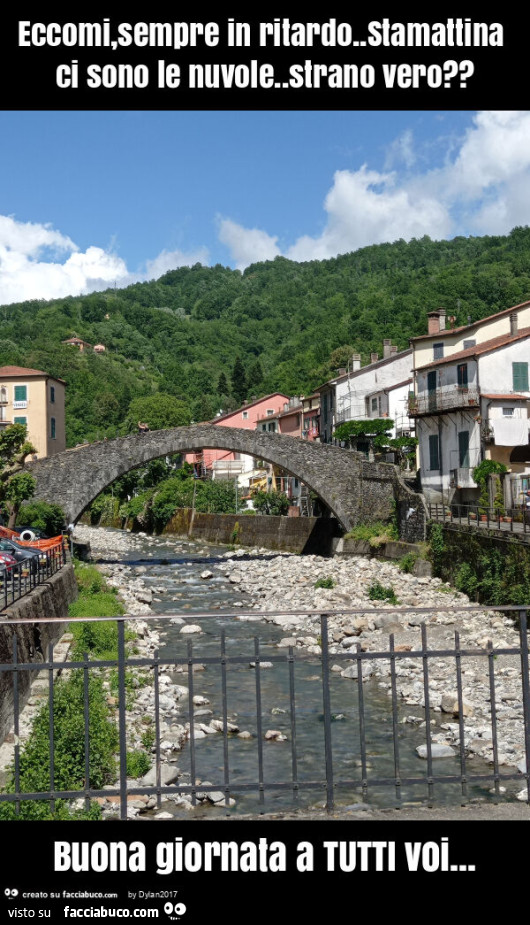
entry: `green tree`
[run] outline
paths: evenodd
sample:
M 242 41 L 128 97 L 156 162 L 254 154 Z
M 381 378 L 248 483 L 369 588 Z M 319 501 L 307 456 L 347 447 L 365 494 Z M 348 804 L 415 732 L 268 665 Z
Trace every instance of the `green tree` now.
M 189 425 L 191 421 L 191 409 L 187 403 L 164 393 L 159 392 L 150 396 L 134 399 L 130 404 L 125 422 L 126 432 L 130 433 L 137 430 L 139 422 L 145 423 L 153 430 Z
M 240 404 L 242 403 L 246 396 L 247 390 L 247 381 L 244 367 L 239 355 L 235 361 L 231 376 L 232 394 L 236 401 Z
M 229 392 L 229 388 L 225 373 L 221 371 L 218 381 L 217 391 L 220 396 L 228 396 Z
M 4 504 L 9 516 L 8 525 L 12 529 L 15 525 L 17 516 L 22 503 L 32 497 L 35 491 L 36 483 L 34 478 L 25 468 L 27 457 L 36 452 L 35 448 L 27 439 L 27 430 L 24 424 L 13 424 L 0 432 L 0 501 Z
M 268 492 L 262 491 L 258 491 L 251 497 L 256 511 L 261 514 L 272 515 L 286 515 L 290 502 L 286 495 L 282 492 L 278 491 L 272 491 Z
M 249 369 L 247 383 L 247 389 L 249 393 L 255 394 L 259 393 L 261 387 L 264 379 L 262 367 L 259 359 L 256 359 Z

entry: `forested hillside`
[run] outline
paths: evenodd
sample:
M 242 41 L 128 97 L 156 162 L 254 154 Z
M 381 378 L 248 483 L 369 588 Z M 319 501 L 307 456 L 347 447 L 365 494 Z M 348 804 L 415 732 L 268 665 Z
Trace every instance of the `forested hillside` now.
M 426 332 L 426 313 L 441 305 L 457 317 L 457 324 L 466 323 L 530 298 L 530 229 L 525 226 L 504 237 L 461 238 L 433 243 L 429 238 L 368 247 L 330 260 L 297 263 L 281 258 L 248 267 L 244 273 L 217 265 L 210 268 L 197 265 L 168 272 L 158 280 L 93 294 L 50 301 L 32 301 L 1 307 L 2 330 L 0 365 L 15 364 L 44 370 L 67 381 L 67 436 L 69 445 L 122 432 L 131 401 L 159 392 L 183 399 L 191 419 L 204 420 L 246 398 L 279 389 L 289 394 L 307 393 L 335 372 L 352 352 L 361 353 L 364 364 L 372 351 L 381 354 L 383 338 L 389 338 L 402 349 L 408 346 L 409 337 Z M 105 354 L 84 353 L 60 343 L 74 334 L 93 344 L 105 344 Z

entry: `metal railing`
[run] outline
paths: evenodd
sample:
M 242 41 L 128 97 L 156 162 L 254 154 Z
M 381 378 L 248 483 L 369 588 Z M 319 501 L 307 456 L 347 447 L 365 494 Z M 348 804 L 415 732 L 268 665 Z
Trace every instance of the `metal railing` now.
M 448 504 L 428 504 L 429 518 L 434 521 L 502 530 L 520 534 L 530 534 L 530 509 L 524 508 L 509 508 L 504 515 L 497 509 L 481 505 L 461 504 L 454 503 Z
M 452 385 L 443 387 L 427 392 L 422 392 L 409 399 L 409 415 L 414 416 L 420 414 L 426 414 L 458 408 L 479 407 L 480 397 L 478 390 L 474 387 Z
M 21 561 L 11 567 L 5 566 L 0 561 L 0 596 L 1 608 L 0 612 L 5 610 L 17 600 L 25 595 L 41 584 L 45 582 L 54 574 L 63 567 L 66 562 L 66 552 L 62 544 L 47 550 L 38 550 L 39 556 Z
M 526 609 L 519 607 L 436 608 L 464 620 L 468 612 L 508 611 L 519 620 L 519 644 L 495 648 L 490 640 L 483 646 L 461 646 L 459 632 L 454 632 L 454 645 L 431 648 L 426 623 L 422 622 L 418 648 L 399 647 L 390 633 L 388 647 L 379 651 L 364 651 L 359 643 L 346 649 L 330 642 L 330 620 L 335 614 L 304 614 L 318 618 L 320 626 L 319 653 L 305 654 L 290 644 L 264 656 L 259 636 L 239 642 L 244 651 L 235 653 L 223 630 L 219 636 L 217 653 L 205 655 L 200 643 L 189 642 L 183 655 L 155 653 L 150 657 L 135 657 L 126 651 L 126 628 L 129 617 L 117 617 L 118 654 L 116 659 L 55 661 L 52 645 L 39 669 L 48 673 L 49 790 L 25 793 L 21 776 L 20 715 L 20 673 L 35 672 L 36 664 L 19 662 L 15 632 L 11 663 L 0 665 L 0 675 L 7 672 L 12 681 L 14 733 L 13 785 L 10 792 L 0 792 L 0 802 L 13 802 L 18 813 L 22 801 L 48 801 L 84 799 L 87 810 L 93 797 L 119 797 L 120 818 L 127 818 L 127 797 L 144 795 L 160 804 L 168 796 L 187 797 L 193 806 L 206 795 L 220 791 L 227 811 L 232 797 L 253 793 L 262 813 L 267 799 L 288 792 L 293 806 L 300 806 L 300 794 L 324 795 L 327 811 L 332 811 L 340 797 L 368 800 L 383 789 L 397 806 L 412 794 L 431 803 L 445 784 L 457 789 L 453 802 L 466 803 L 473 787 L 493 787 L 494 798 L 500 798 L 502 784 L 509 780 L 528 789 L 530 762 L 530 692 L 527 618 Z M 64 791 L 56 786 L 54 747 L 54 679 L 58 670 L 81 672 L 84 685 L 84 787 Z M 119 769 L 114 783 L 97 790 L 91 784 L 91 733 L 89 717 L 89 675 L 117 669 L 118 689 L 115 721 L 119 734 Z M 136 668 L 152 671 L 152 750 L 155 774 L 152 786 L 127 779 L 128 704 L 126 694 L 127 678 Z M 188 683 L 182 706 L 185 713 L 174 722 L 186 722 L 189 775 L 169 785 L 162 784 L 163 738 L 161 694 L 161 672 L 164 666 L 184 673 Z M 455 668 L 450 688 L 456 690 L 455 727 L 457 731 L 451 761 L 438 773 L 431 732 L 433 697 L 430 674 L 442 659 Z M 484 663 L 480 677 L 488 680 L 488 720 L 481 719 L 483 734 L 492 742 L 490 763 L 474 768 L 466 746 L 469 722 L 464 706 L 463 676 L 472 659 Z M 194 695 L 198 683 L 195 666 L 218 673 L 218 750 L 214 769 L 203 770 L 203 750 L 197 736 L 200 720 Z M 504 721 L 505 703 L 497 710 L 499 678 L 504 677 L 506 664 L 517 668 L 517 736 L 526 760 L 525 772 L 506 766 L 500 756 L 499 724 Z M 423 742 L 425 773 L 416 770 L 420 762 L 404 761 L 404 751 L 401 679 L 405 666 L 417 669 L 421 703 L 414 730 L 417 742 Z M 237 748 L 252 748 L 252 770 L 241 777 L 239 756 L 234 757 L 235 730 L 231 722 L 232 698 L 249 666 L 255 670 L 244 708 L 252 718 L 251 745 L 237 742 Z M 371 718 L 367 682 L 370 667 L 383 662 L 389 690 L 380 719 Z M 271 710 L 270 665 L 285 673 L 285 709 Z M 408 614 L 429 614 L 426 608 L 386 608 L 368 611 L 371 619 L 382 613 L 398 621 Z M 270 712 L 281 714 L 282 744 L 266 745 Z M 304 764 L 308 746 L 299 743 L 300 731 L 309 720 L 318 761 Z M 318 715 L 305 716 L 308 684 L 320 680 Z M 374 728 L 385 735 L 385 745 L 373 746 Z M 348 666 L 351 672 L 339 681 L 337 667 Z M 220 617 L 216 614 L 193 614 L 193 620 Z M 147 617 L 157 621 L 174 618 L 171 614 Z M 376 756 L 384 751 L 386 764 L 380 765 Z M 360 616 L 361 611 L 340 611 L 343 615 Z

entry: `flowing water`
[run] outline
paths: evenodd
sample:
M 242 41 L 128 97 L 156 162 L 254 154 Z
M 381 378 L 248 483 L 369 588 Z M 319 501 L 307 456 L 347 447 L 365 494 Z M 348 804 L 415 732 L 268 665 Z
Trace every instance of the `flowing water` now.
M 193 672 L 193 693 L 209 701 L 195 709 L 195 724 L 223 719 L 223 681 L 220 664 L 220 636 L 224 630 L 227 656 L 244 658 L 240 663 L 227 665 L 226 678 L 227 721 L 252 735 L 246 740 L 230 734 L 226 749 L 223 734 L 209 734 L 194 741 L 194 756 L 188 742 L 177 759 L 187 784 L 194 757 L 196 781 L 213 784 L 223 791 L 227 766 L 234 806 L 208 807 L 209 813 L 252 813 L 258 811 L 285 811 L 296 807 L 319 806 L 326 802 L 325 761 L 321 666 L 320 658 L 300 657 L 300 648 L 295 651 L 294 679 L 295 736 L 291 717 L 291 682 L 286 649 L 275 644 L 291 632 L 260 619 L 239 620 L 222 612 L 236 610 L 235 603 L 241 600 L 250 609 L 249 597 L 238 595 L 223 572 L 214 569 L 225 549 L 183 541 L 154 542 L 146 538 L 142 546 L 123 561 L 147 568 L 141 579 L 154 591 L 153 611 L 185 618 L 186 623 L 200 623 L 202 635 L 181 635 L 181 625 L 161 620 L 157 627 L 161 637 L 160 655 L 186 661 L 190 638 L 195 658 L 216 660 Z M 364 799 L 377 806 L 399 805 L 394 785 L 375 781 L 396 777 L 391 698 L 374 680 L 363 682 L 365 753 L 361 753 L 358 683 L 330 672 L 331 730 L 336 805 L 349 805 Z M 402 803 L 427 801 L 427 762 L 416 755 L 415 746 L 426 743 L 423 709 L 409 706 L 399 711 L 397 739 L 401 777 L 421 777 L 420 784 L 402 785 L 400 796 Z M 283 660 L 259 671 L 262 727 L 258 730 L 256 671 L 250 664 L 255 659 L 255 638 L 259 636 L 260 661 L 281 655 Z M 461 803 L 461 783 L 455 782 L 435 785 L 436 802 Z M 457 757 L 433 761 L 436 777 L 460 774 L 460 763 Z M 468 785 L 468 797 L 491 798 L 491 783 Z M 172 675 L 177 683 L 188 686 L 188 667 L 186 663 Z M 300 782 L 300 790 L 273 788 L 275 782 L 292 783 L 294 777 Z M 274 729 L 287 737 L 282 741 L 265 741 L 266 731 Z M 471 772 L 491 774 L 491 767 L 473 760 Z M 263 794 L 258 796 L 260 744 L 263 764 Z M 368 785 L 364 792 L 360 785 L 364 763 Z M 206 580 L 200 577 L 205 568 L 214 574 Z M 341 786 L 341 782 L 354 780 L 356 785 Z M 210 616 L 193 617 L 208 610 Z M 303 789 L 309 781 L 316 786 Z M 440 723 L 440 713 L 432 716 Z

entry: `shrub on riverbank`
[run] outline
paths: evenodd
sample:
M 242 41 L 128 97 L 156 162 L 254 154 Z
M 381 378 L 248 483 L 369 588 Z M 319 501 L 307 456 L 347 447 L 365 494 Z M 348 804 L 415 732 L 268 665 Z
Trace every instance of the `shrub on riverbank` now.
M 53 790 L 80 790 L 80 798 L 86 783 L 85 750 L 85 685 L 84 670 L 78 669 L 70 672 L 69 677 L 59 679 L 54 686 L 53 715 L 54 756 L 53 765 Z M 92 659 L 110 660 L 117 659 L 117 621 L 86 622 L 81 618 L 91 616 L 116 616 L 124 613 L 124 608 L 95 566 L 74 562 L 79 591 L 79 598 L 70 608 L 71 623 L 70 630 L 74 638 L 71 653 L 72 660 L 81 660 L 87 652 Z M 103 670 L 89 672 L 88 689 L 89 784 L 92 789 L 100 789 L 116 779 L 116 759 L 119 741 L 112 697 L 118 691 L 110 691 L 111 682 Z M 50 708 L 46 702 L 34 719 L 30 738 L 21 751 L 19 789 L 23 792 L 43 792 L 51 789 L 50 766 Z M 93 801 L 88 809 L 73 809 L 66 800 L 56 800 L 54 809 L 49 800 L 21 801 L 18 816 L 14 803 L 1 803 L 0 819 L 100 819 L 100 806 Z M 141 758 L 137 754 L 126 762 L 134 770 L 150 767 L 150 759 L 144 751 Z M 15 774 L 12 766 L 6 792 L 15 792 Z M 126 630 L 126 641 L 135 635 Z

